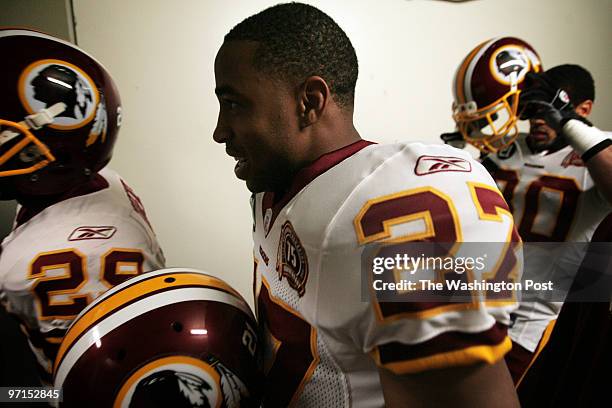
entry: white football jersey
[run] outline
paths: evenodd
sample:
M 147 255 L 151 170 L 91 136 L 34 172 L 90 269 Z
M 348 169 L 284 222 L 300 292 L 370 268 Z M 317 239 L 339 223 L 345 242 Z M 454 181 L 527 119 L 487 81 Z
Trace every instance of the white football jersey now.
M 384 403 L 378 372 L 379 366 L 400 374 L 485 361 L 491 363 L 500 359 L 511 348 L 506 330 L 515 301 L 493 303 L 476 300 L 470 304 L 409 302 L 379 303 L 375 294 L 362 301 L 361 256 L 369 243 L 427 240 L 442 242 L 507 242 L 518 237 L 505 202 L 488 172 L 466 153 L 448 146 L 419 144 L 374 145 L 365 141 L 360 141 L 323 156 L 298 174 L 290 191 L 277 201 L 270 192 L 258 194 L 253 197 L 256 306 L 260 322 L 264 329 L 266 388 L 264 406 L 334 407 L 383 407 Z M 513 262 L 499 268 L 499 274 L 521 273 L 520 251 L 512 249 Z
M 5 292 L 8 310 L 17 316 L 24 326 L 31 347 L 43 369 L 50 374 L 53 360 L 66 330 L 72 321 L 84 307 L 106 290 L 140 273 L 164 267 L 165 259 L 139 199 L 124 181 L 111 169 L 103 169 L 93 182 L 97 186 L 90 193 L 69 198 L 47 207 L 23 223 L 17 222 L 12 232 L 3 240 L 0 258 L 0 288 Z
M 521 135 L 513 145 L 496 155 L 489 155 L 483 162 L 492 174 L 512 211 L 521 238 L 526 242 L 586 242 L 590 239 L 595 229 L 612 208 L 595 186 L 586 166 L 570 146 L 549 154 L 543 153 L 532 153 L 525 140 L 525 135 Z M 511 339 L 533 353 L 536 348 L 547 326 L 556 319 L 562 306 L 561 302 L 538 301 L 534 302 L 522 302 L 515 313 L 513 324 L 509 331 Z M 560 281 L 561 274 L 570 281 L 578 268 L 584 247 L 560 249 L 561 253 L 551 255 L 550 251 L 527 245 L 524 250 L 525 276 L 550 276 L 553 281 Z

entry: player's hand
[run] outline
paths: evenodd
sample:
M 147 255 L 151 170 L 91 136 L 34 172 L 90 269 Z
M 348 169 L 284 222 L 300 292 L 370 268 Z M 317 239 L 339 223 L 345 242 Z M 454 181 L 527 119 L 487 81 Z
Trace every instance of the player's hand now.
M 576 113 L 568 95 L 565 91 L 554 86 L 544 75 L 540 74 L 528 73 L 525 79 L 525 88 L 518 98 L 520 98 L 519 105 L 520 119 L 527 120 L 525 119 L 539 118 L 544 119 L 551 128 L 560 133 L 565 123 L 571 119 L 577 119 L 591 126 L 590 122 Z
M 456 132 L 445 133 L 441 134 L 440 137 L 444 143 L 456 148 L 462 149 L 466 147 L 466 142 L 463 137 L 462 134 L 458 131 L 454 131 Z

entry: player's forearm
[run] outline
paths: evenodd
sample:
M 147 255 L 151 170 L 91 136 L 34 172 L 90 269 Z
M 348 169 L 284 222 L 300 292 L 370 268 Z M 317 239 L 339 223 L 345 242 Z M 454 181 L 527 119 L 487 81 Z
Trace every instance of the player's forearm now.
M 598 189 L 612 206 L 612 146 L 611 144 L 590 158 L 585 163 L 594 182 Z
M 593 126 L 591 126 L 578 120 L 573 119 L 566 122 L 563 126 L 562 130 L 565 137 L 572 147 L 581 157 L 585 163 L 597 187 L 606 199 L 612 204 L 612 170 L 612 142 L 605 133 Z
M 468 408 L 493 407 L 510 408 L 519 407 L 518 398 L 504 360 L 501 360 L 494 364 L 488 364 L 484 363 L 472 366 L 451 368 L 427 371 L 422 373 L 398 376 L 385 369 L 379 369 L 386 407 L 429 407 L 452 406 L 456 408 L 464 407 Z

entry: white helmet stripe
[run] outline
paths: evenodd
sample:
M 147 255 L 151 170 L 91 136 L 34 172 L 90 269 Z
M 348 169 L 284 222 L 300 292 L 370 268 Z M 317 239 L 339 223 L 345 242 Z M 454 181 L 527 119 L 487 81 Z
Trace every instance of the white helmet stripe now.
M 181 288 L 150 295 L 108 316 L 86 331 L 72 346 L 64 356 L 58 367 L 55 375 L 54 384 L 58 387 L 62 385 L 71 369 L 81 356 L 91 347 L 99 343 L 101 338 L 124 323 L 150 311 L 164 306 L 187 301 L 212 301 L 224 303 L 235 307 L 250 316 L 251 312 L 246 304 L 232 295 L 216 289 L 206 288 Z
M 474 69 L 482 56 L 489 48 L 492 44 L 500 39 L 500 37 L 497 37 L 490 40 L 485 44 L 481 48 L 470 62 L 466 70 L 464 78 L 464 91 L 466 99 L 466 102 L 473 101 L 473 96 L 471 92 L 471 81 Z

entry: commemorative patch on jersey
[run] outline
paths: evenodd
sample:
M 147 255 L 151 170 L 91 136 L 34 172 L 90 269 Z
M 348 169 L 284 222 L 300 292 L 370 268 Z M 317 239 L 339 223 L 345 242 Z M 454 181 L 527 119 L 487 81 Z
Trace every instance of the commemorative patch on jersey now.
M 301 243 L 290 222 L 286 221 L 282 226 L 278 249 L 276 269 L 280 280 L 285 277 L 288 283 L 293 289 L 297 291 L 299 297 L 303 296 L 305 292 L 305 288 L 308 276 L 308 262 L 306 252 Z
M 421 176 L 441 172 L 472 172 L 471 163 L 463 158 L 443 156 L 429 156 L 425 155 L 418 158 L 414 171 L 416 175 Z
M 97 239 L 109 239 L 117 232 L 117 228 L 113 226 L 83 226 L 75 229 L 69 236 L 68 241 L 90 240 Z
M 566 168 L 570 166 L 585 167 L 584 161 L 581 158 L 575 151 L 572 151 L 564 158 L 561 164 L 562 167 Z

